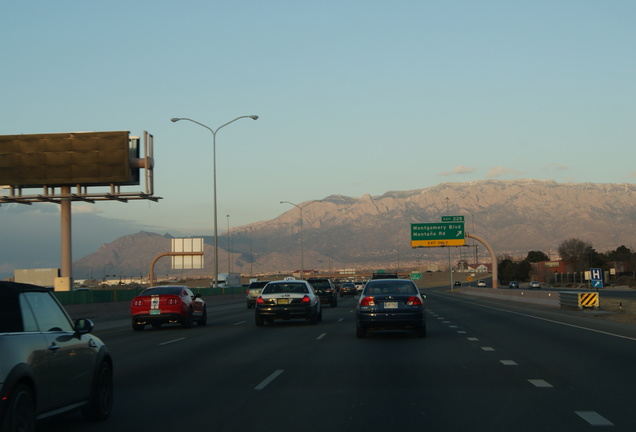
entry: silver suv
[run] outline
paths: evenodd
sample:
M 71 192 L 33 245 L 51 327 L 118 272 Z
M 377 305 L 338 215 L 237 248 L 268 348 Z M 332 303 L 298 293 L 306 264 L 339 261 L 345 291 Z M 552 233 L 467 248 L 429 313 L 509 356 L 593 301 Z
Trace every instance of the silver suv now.
M 50 290 L 39 286 L 10 282 L 0 282 L 0 395 L 0 431 L 33 431 L 37 420 L 79 409 L 89 420 L 103 420 L 109 417 L 112 407 L 113 395 L 112 358 L 107 348 L 101 340 L 90 333 L 93 328 L 92 321 L 85 319 L 72 320 Z

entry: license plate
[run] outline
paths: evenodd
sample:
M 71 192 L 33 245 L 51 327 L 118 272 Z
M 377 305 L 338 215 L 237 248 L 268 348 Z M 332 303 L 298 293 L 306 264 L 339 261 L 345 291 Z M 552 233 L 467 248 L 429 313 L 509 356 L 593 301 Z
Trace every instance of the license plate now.
M 159 310 L 154 309 L 154 310 L 151 309 L 150 311 L 150 315 L 160 315 L 161 311 Z
M 287 298 L 283 299 L 277 299 L 277 304 L 282 305 L 289 304 L 289 299 L 285 299 Z
M 398 308 L 398 302 L 384 302 L 384 309 L 394 309 Z

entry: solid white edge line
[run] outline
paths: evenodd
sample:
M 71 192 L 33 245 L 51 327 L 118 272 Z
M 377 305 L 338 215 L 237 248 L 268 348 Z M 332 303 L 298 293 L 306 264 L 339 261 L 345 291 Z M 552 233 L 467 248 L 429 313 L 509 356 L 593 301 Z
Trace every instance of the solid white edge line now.
M 317 340 L 319 340 L 325 337 L 326 335 L 326 333 L 324 333 L 320 334 L 317 338 Z
M 242 321 L 232 324 L 235 326 L 243 324 L 247 322 L 248 321 Z
M 550 319 L 524 313 L 508 310 L 476 303 L 472 303 L 467 301 L 455 298 L 451 298 L 451 300 L 470 304 L 476 306 L 499 311 L 512 314 L 526 317 L 543 321 L 588 331 L 600 334 L 607 335 L 629 340 L 636 341 L 636 338 L 632 337 L 586 327 Z
M 277 370 L 264 380 L 258 385 L 255 388 L 255 390 L 261 390 L 263 389 L 277 377 L 285 371 L 283 370 Z

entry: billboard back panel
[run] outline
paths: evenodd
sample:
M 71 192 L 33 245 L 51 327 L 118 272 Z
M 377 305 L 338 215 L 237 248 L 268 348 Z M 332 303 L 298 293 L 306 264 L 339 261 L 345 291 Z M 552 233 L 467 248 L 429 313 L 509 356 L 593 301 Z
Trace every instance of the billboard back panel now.
M 11 135 L 0 136 L 0 185 L 25 187 L 58 186 L 67 185 L 106 186 L 112 184 L 136 184 L 131 181 L 129 138 L 129 131 L 115 131 L 113 132 L 88 132 L 49 134 Z

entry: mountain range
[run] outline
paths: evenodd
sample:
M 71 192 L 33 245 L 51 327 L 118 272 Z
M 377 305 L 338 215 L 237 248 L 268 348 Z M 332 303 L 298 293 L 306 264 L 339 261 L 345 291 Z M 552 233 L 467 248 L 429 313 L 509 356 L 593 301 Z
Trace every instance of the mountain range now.
M 444 215 L 462 215 L 465 220 L 465 230 L 486 240 L 494 249 L 496 254 L 524 258 L 528 251 L 541 251 L 556 259 L 558 245 L 566 239 L 575 238 L 591 243 L 597 251 L 604 252 L 624 245 L 633 249 L 636 245 L 636 184 L 597 184 L 591 183 L 563 184 L 541 180 L 485 180 L 465 183 L 443 183 L 433 187 L 408 191 L 392 191 L 379 196 L 365 195 L 359 198 L 336 195 L 329 196 L 319 201 L 301 203 L 303 220 L 301 225 L 299 208 L 293 208 L 274 219 L 233 228 L 230 232 L 228 248 L 228 233 L 219 234 L 219 272 L 239 272 L 243 274 L 276 273 L 304 269 L 323 270 L 337 270 L 347 268 L 422 268 L 447 264 L 450 254 L 440 248 L 410 248 L 411 223 L 438 223 Z M 95 252 L 73 262 L 74 278 L 146 275 L 154 257 L 171 249 L 171 235 L 139 231 L 103 245 Z M 205 268 L 198 270 L 171 270 L 169 257 L 158 260 L 154 272 L 159 275 L 211 275 L 213 267 L 213 237 L 205 237 Z M 451 248 L 453 262 L 463 254 L 470 261 L 489 262 L 485 248 L 477 243 L 473 248 Z

